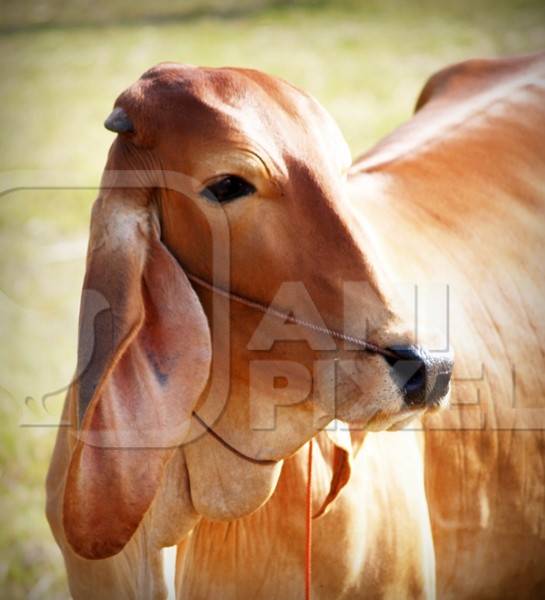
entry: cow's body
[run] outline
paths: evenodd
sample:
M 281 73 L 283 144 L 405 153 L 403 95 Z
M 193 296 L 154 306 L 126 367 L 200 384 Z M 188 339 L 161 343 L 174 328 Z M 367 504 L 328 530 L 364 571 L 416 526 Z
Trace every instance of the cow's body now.
M 426 420 L 426 483 L 437 560 L 438 598 L 539 598 L 545 594 L 545 376 L 543 346 L 545 326 L 545 56 L 500 61 L 470 61 L 443 71 L 430 80 L 422 95 L 417 116 L 354 165 L 354 195 L 376 230 L 389 266 L 406 281 L 447 283 L 451 290 L 451 334 L 457 362 L 451 410 Z
M 436 573 L 440 598 L 539 597 L 544 585 L 545 537 L 545 491 L 543 415 L 528 409 L 544 408 L 541 338 L 545 328 L 542 305 L 544 281 L 543 242 L 545 159 L 542 133 L 545 128 L 544 59 L 471 63 L 435 77 L 425 90 L 417 116 L 353 165 L 351 175 L 352 203 L 374 230 L 389 269 L 404 281 L 440 281 L 451 285 L 455 313 L 451 331 L 458 362 L 454 410 L 428 420 L 425 435 L 425 464 L 422 460 L 419 432 L 407 431 L 353 435 L 357 449 L 350 480 L 325 514 L 314 521 L 313 558 L 313 599 L 434 597 Z M 65 475 L 74 443 L 67 428 L 60 433 L 48 481 L 49 519 L 66 560 L 72 593 L 77 598 L 162 598 L 166 595 L 161 566 L 161 547 L 178 544 L 176 583 L 178 597 L 193 600 L 204 598 L 300 598 L 304 589 L 304 510 L 307 446 L 272 468 L 244 463 L 208 435 L 176 451 L 165 470 L 156 498 L 129 543 L 114 557 L 90 561 L 76 556 L 65 540 L 61 513 Z M 333 447 L 325 433 L 317 434 L 313 504 L 319 507 L 330 486 Z M 227 506 L 250 491 L 257 510 L 250 515 L 221 522 L 197 515 Z M 517 411 L 511 409 L 513 365 L 516 373 Z M 207 461 L 204 483 L 192 476 Z M 231 467 L 247 480 L 227 479 Z M 479 378 L 483 362 L 485 377 L 478 383 L 462 380 Z M 224 436 L 236 430 L 223 427 Z

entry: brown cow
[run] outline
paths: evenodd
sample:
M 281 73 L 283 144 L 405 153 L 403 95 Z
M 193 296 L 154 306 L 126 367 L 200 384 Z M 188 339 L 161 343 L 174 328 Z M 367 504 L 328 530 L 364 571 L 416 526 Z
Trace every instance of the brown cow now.
M 303 594 L 304 550 L 304 463 L 307 441 L 318 434 L 312 499 L 317 517 L 314 529 L 315 598 L 362 595 L 430 597 L 434 594 L 434 557 L 423 483 L 423 467 L 415 432 L 373 437 L 354 459 L 362 433 L 318 433 L 335 418 L 358 424 L 361 430 L 395 428 L 445 402 L 452 364 L 448 353 L 434 356 L 416 347 L 392 311 L 368 234 L 353 215 L 346 195 L 349 152 L 334 122 L 314 100 L 284 82 L 251 70 L 210 69 L 164 64 L 151 69 L 119 98 L 106 126 L 120 134 L 113 144 L 93 214 L 80 321 L 78 376 L 70 391 L 48 479 L 48 518 L 66 561 L 71 593 L 77 598 L 164 597 L 160 548 L 180 543 L 178 576 L 181 598 L 293 598 Z M 341 499 L 334 501 L 353 469 L 354 474 Z
M 388 235 L 383 249 L 385 261 L 408 281 L 443 281 L 451 285 L 453 300 L 452 338 L 457 360 L 452 409 L 426 420 L 426 482 L 438 569 L 438 597 L 443 598 L 545 598 L 545 377 L 543 347 L 545 327 L 545 54 L 502 60 L 473 60 L 450 67 L 432 76 L 419 98 L 416 116 L 352 166 L 353 195 L 379 236 L 395 227 L 398 235 Z
M 81 313 L 77 379 L 71 388 L 48 479 L 48 518 L 65 558 L 71 591 L 75 598 L 144 598 L 165 596 L 160 548 L 180 544 L 178 576 L 181 598 L 295 598 L 303 593 L 304 553 L 304 468 L 307 441 L 318 434 L 312 497 L 315 514 L 313 597 L 348 598 L 358 595 L 429 597 L 434 595 L 434 558 L 423 480 L 423 468 L 416 432 L 373 436 L 356 456 L 363 430 L 395 428 L 445 402 L 452 363 L 448 353 L 432 355 L 416 347 L 390 307 L 387 283 L 381 275 L 367 231 L 356 220 L 347 198 L 348 148 L 333 121 L 313 99 L 282 81 L 251 70 L 197 68 L 163 63 L 149 71 L 120 97 L 105 126 L 119 133 L 112 147 L 93 214 Z M 318 433 L 335 418 L 360 425 L 352 438 L 345 430 Z
M 373 239 L 348 200 L 344 171 L 348 165 L 347 148 L 332 121 L 312 99 L 284 83 L 253 71 L 162 65 L 148 72 L 122 96 L 106 125 L 120 133 L 112 149 L 94 212 L 82 309 L 78 377 L 69 394 L 65 414 L 48 479 L 48 517 L 65 558 L 72 593 L 76 598 L 165 597 L 160 548 L 178 543 L 177 592 L 183 598 L 301 597 L 303 591 L 304 487 L 305 441 L 317 434 L 312 497 L 315 511 L 328 502 L 327 511 L 314 521 L 314 598 L 434 596 L 434 560 L 417 433 L 410 431 L 368 434 L 316 433 L 335 417 L 357 424 L 364 430 L 396 428 L 444 400 L 449 359 L 428 355 L 411 345 L 412 337 L 399 322 Z M 410 191 L 404 177 L 390 174 L 393 140 L 353 167 L 352 190 L 366 190 L 361 213 L 396 248 L 395 227 L 401 228 L 396 240 L 419 239 L 439 227 L 417 203 L 439 204 L 429 193 L 445 184 L 422 171 Z M 423 247 L 413 253 L 400 247 L 404 277 L 414 262 L 443 256 Z M 451 541 L 436 527 L 440 577 L 450 576 L 442 553 Z M 266 304 L 296 317 L 285 319 L 258 309 Z M 392 214 L 388 207 L 414 195 L 414 202 Z M 443 487 L 441 502 L 460 499 L 460 493 Z M 479 368 L 469 352 L 461 367 Z M 528 572 L 524 584 L 537 586 L 537 577 Z M 247 299 L 225 298 L 220 287 Z M 419 141 L 400 134 L 401 146 Z M 277 389 L 276 378 L 284 379 L 285 389 Z M 373 204 L 381 198 L 384 215 Z

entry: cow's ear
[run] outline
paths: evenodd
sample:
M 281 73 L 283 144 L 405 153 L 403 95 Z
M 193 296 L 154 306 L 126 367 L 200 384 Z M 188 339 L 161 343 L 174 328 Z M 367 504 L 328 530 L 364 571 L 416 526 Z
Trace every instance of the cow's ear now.
M 178 445 L 184 441 L 193 409 L 207 383 L 211 358 L 211 344 L 208 323 L 198 298 L 181 267 L 161 241 L 159 223 L 149 191 L 103 190 L 94 206 L 80 317 L 78 376 L 74 384 L 78 425 L 75 432 L 66 482 L 63 509 L 63 522 L 68 542 L 79 556 L 95 559 L 104 558 L 118 553 L 132 536 L 152 502 L 159 487 L 164 467 Z

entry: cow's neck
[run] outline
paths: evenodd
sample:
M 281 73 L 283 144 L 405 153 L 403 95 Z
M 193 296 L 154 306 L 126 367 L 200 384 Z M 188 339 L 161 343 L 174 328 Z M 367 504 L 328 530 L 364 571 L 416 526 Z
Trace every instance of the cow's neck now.
M 545 335 L 542 300 L 545 294 L 545 278 L 542 258 L 545 254 L 541 223 L 545 212 L 545 197 L 536 180 L 518 181 L 518 196 L 505 190 L 481 189 L 477 198 L 478 208 L 465 204 L 463 182 L 445 198 L 429 199 L 431 184 L 421 186 L 415 173 L 415 187 L 397 185 L 395 178 L 372 176 L 362 179 L 365 201 L 361 209 L 379 236 L 381 254 L 391 273 L 413 284 L 422 284 L 424 294 L 430 283 L 449 285 L 450 293 L 450 336 L 456 354 L 455 387 L 465 404 L 471 401 L 487 406 L 487 426 L 510 427 L 516 418 L 518 427 L 523 427 L 523 421 L 534 422 L 536 416 L 533 412 L 513 411 L 513 376 L 516 382 L 515 399 L 519 408 L 536 408 L 545 404 L 545 378 L 542 367 L 541 340 Z M 467 410 L 463 418 L 476 424 L 483 417 L 481 409 Z

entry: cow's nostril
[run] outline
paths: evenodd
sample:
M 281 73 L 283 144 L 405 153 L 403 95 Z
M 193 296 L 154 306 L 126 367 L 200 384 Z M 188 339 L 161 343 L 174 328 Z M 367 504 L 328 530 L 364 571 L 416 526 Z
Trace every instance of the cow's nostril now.
M 404 390 L 407 396 L 417 393 L 423 389 L 425 385 L 425 368 L 422 362 L 416 372 L 412 375 L 404 386 Z
M 403 391 L 406 403 L 411 405 L 425 403 L 426 375 L 426 365 L 424 357 L 421 352 L 417 347 L 413 346 L 396 345 L 388 348 L 394 355 L 385 357 L 392 370 L 392 375 L 397 384 Z
M 405 403 L 411 406 L 427 404 L 431 406 L 438 405 L 448 392 L 453 368 L 453 358 L 451 352 L 431 353 L 419 347 L 408 345 L 395 345 L 388 348 L 393 356 L 384 356 L 391 368 L 392 377 L 404 394 Z

